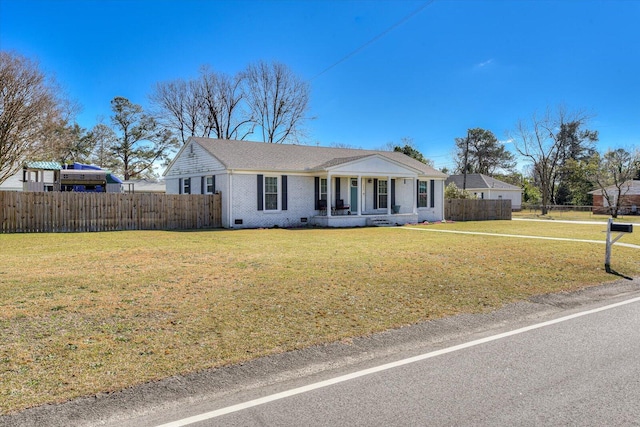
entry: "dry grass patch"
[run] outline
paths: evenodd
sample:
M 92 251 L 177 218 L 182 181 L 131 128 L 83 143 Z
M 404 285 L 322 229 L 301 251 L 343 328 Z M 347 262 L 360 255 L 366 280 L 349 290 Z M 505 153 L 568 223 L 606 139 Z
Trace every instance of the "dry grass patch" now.
M 193 232 L 130 232 L 67 234 L 0 235 L 0 393 L 0 410 L 7 412 L 47 402 L 58 402 L 79 396 L 115 390 L 150 380 L 235 363 L 264 355 L 352 337 L 463 312 L 480 312 L 535 294 L 575 289 L 615 279 L 602 270 L 604 250 L 602 245 L 430 233 L 394 228 L 366 228 L 360 229 L 257 230 Z M 615 269 L 633 277 L 640 274 L 637 249 L 615 248 Z M 432 225 L 451 229 L 474 228 L 470 223 Z M 501 229 L 521 225 L 508 221 Z M 478 229 L 490 226 L 476 223 Z

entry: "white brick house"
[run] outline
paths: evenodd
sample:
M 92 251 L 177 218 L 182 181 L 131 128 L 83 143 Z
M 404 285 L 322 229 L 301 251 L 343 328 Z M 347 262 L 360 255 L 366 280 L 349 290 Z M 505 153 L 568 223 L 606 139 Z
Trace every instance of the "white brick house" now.
M 336 227 L 361 226 L 378 222 L 398 224 L 443 220 L 444 214 L 444 181 L 447 175 L 399 152 L 394 152 L 265 143 L 191 137 L 176 155 L 164 173 L 167 194 L 202 194 L 220 192 L 222 196 L 222 225 L 226 228 L 289 227 L 312 225 Z

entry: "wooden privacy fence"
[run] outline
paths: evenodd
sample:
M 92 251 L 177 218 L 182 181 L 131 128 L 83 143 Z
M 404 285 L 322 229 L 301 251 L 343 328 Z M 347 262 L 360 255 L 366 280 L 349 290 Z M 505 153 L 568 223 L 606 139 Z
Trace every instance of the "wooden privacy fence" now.
M 33 232 L 76 232 L 130 230 L 180 230 L 210 228 L 221 227 L 221 197 L 220 193 L 209 195 L 124 194 L 114 193 L 35 192 L 0 191 L 0 233 Z
M 462 221 L 499 220 L 512 220 L 511 200 L 504 199 L 500 200 L 476 199 L 445 199 L 445 220 Z

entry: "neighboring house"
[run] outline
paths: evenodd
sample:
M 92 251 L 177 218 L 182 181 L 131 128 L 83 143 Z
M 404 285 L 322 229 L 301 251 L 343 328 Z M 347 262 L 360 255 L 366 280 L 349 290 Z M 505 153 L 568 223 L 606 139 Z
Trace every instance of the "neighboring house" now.
M 474 195 L 479 199 L 500 199 L 511 200 L 511 204 L 512 210 L 517 211 L 521 210 L 522 198 L 522 189 L 518 187 L 482 174 L 466 174 L 466 184 L 465 189 L 470 193 Z M 445 186 L 453 182 L 459 189 L 463 189 L 464 175 L 451 175 L 446 179 Z
M 40 161 L 33 161 L 24 163 L 23 168 L 3 182 L 0 186 L 0 190 L 9 191 L 53 191 L 55 183 L 59 178 L 59 171 L 62 167 L 58 162 Z
M 164 182 L 145 179 L 138 179 L 136 180 L 127 180 L 123 181 L 124 192 L 129 193 L 146 193 L 165 194 L 166 190 L 166 187 Z
M 6 180 L 0 184 L 0 191 L 22 191 L 23 187 L 22 176 L 22 170 L 20 173 L 10 176 Z
M 63 166 L 55 162 L 43 161 L 25 162 L 22 170 L 10 177 L 0 186 L 0 190 L 11 191 L 43 192 L 60 191 L 89 192 L 104 192 L 117 193 L 122 191 L 122 181 L 109 172 L 103 170 L 97 166 L 75 163 Z
M 619 214 L 631 214 L 635 215 L 640 214 L 640 180 L 631 180 L 626 182 L 621 186 L 622 193 L 621 197 L 620 210 Z M 609 214 L 609 204 L 606 198 L 604 197 L 602 188 L 587 193 L 593 195 L 593 203 L 592 212 L 595 214 Z M 617 198 L 618 189 L 613 185 L 605 188 L 610 197 L 613 197 L 612 204 L 615 206 Z
M 442 220 L 444 216 L 444 181 L 447 175 L 402 153 L 393 152 L 225 140 L 191 137 L 177 154 L 164 173 L 167 194 L 203 194 L 220 192 L 222 199 L 222 225 L 227 228 L 290 227 L 309 225 L 336 227 L 361 226 L 375 224 L 401 224 Z

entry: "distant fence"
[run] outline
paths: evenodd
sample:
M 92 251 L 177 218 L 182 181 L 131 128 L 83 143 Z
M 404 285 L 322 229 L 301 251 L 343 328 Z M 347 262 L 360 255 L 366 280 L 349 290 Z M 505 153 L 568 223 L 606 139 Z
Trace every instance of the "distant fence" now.
M 126 230 L 179 230 L 213 228 L 221 227 L 221 194 L 205 195 L 128 194 L 108 193 L 39 192 L 0 191 L 0 233 L 65 232 L 107 231 Z
M 501 220 L 512 220 L 511 200 L 504 199 L 500 200 L 476 199 L 445 199 L 445 220 L 462 221 Z
M 548 205 L 546 209 L 550 212 L 582 212 L 580 211 L 589 212 L 598 215 L 610 215 L 611 212 L 609 207 L 594 205 L 595 206 L 587 205 L 583 206 L 577 205 Z M 640 215 L 640 207 L 636 204 L 622 204 L 618 210 L 618 215 Z M 521 210 L 536 213 L 542 211 L 542 206 L 538 204 L 531 204 L 523 203 Z
M 562 212 L 589 212 L 593 210 L 595 206 L 587 205 L 547 205 L 547 210 L 551 211 Z M 542 210 L 542 205 L 533 203 L 522 203 L 522 211 L 526 211 L 530 212 L 535 213 Z

